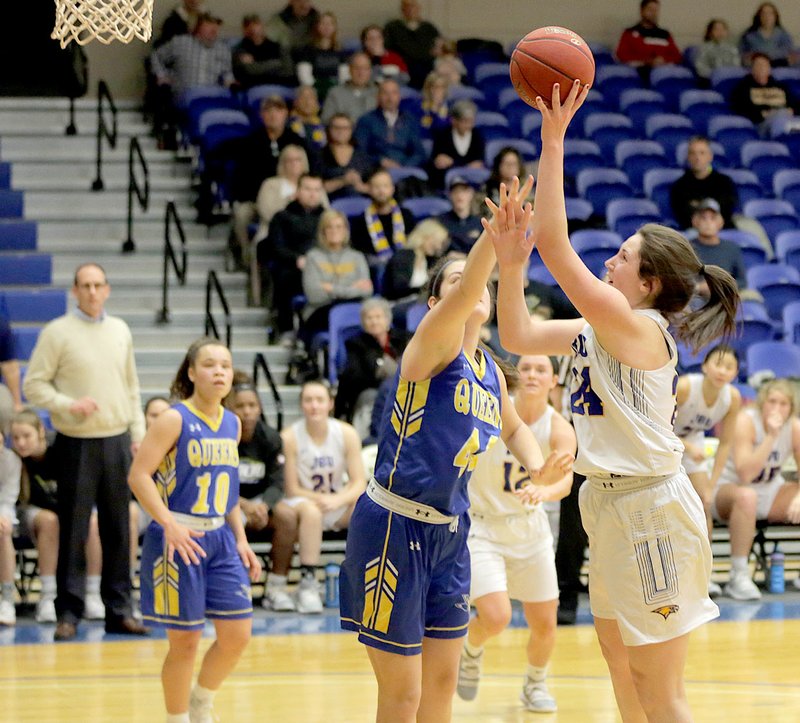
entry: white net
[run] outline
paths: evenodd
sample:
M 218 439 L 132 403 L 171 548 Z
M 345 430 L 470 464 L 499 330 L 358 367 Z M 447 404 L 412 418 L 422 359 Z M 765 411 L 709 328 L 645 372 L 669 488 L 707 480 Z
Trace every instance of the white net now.
M 95 38 L 106 45 L 116 40 L 127 44 L 136 38 L 146 42 L 150 39 L 152 32 L 152 22 L 153 0 L 55 0 L 56 8 L 55 27 L 50 37 L 60 41 L 62 49 L 72 40 L 83 46 Z

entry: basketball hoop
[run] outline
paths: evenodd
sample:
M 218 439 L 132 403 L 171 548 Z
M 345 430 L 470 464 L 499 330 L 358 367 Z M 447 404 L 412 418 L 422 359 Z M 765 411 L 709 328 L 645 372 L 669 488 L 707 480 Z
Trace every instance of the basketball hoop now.
M 83 46 L 95 38 L 105 45 L 116 40 L 128 44 L 136 37 L 146 43 L 152 35 L 152 22 L 153 0 L 55 0 L 56 8 L 55 27 L 50 37 L 59 41 L 63 49 L 71 40 Z

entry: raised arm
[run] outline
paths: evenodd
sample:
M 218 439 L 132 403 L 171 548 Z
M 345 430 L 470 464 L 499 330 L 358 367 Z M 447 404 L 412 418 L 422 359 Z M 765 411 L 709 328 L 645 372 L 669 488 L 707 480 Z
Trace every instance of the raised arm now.
M 750 415 L 741 410 L 737 417 L 734 434 L 733 459 L 740 483 L 751 484 L 763 471 L 778 437 L 783 421 L 780 417 L 773 419 L 768 419 L 764 426 L 764 438 L 760 443 L 756 443 L 756 434 L 755 425 Z
M 710 482 L 712 489 L 716 484 L 724 469 L 731 452 L 735 434 L 736 422 L 741 405 L 741 396 L 739 392 L 735 387 L 731 387 L 731 403 L 728 411 L 721 422 L 721 429 L 719 435 L 719 443 L 716 452 Z

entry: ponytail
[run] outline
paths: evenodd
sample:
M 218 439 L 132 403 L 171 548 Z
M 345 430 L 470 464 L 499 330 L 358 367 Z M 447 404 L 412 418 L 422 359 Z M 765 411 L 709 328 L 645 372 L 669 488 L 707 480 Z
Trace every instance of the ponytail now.
M 725 343 L 736 334 L 736 315 L 740 299 L 737 285 L 730 273 L 715 265 L 702 265 L 700 271 L 707 284 L 710 294 L 708 301 L 699 309 L 688 313 L 682 317 L 676 327 L 676 336 L 696 351 L 715 339 L 721 338 Z

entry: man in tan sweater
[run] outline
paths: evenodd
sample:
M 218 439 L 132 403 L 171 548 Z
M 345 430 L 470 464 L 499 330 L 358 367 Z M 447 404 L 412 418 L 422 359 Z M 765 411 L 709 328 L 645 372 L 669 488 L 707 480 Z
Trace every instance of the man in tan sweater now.
M 132 455 L 145 433 L 130 329 L 121 319 L 107 315 L 104 307 L 111 291 L 103 268 L 90 262 L 77 268 L 72 293 L 77 301 L 77 309 L 45 325 L 33 350 L 24 383 L 24 393 L 30 402 L 49 411 L 57 434 L 54 450 L 58 460 L 58 512 L 60 529 L 56 608 L 58 617 L 56 640 L 70 640 L 76 636 L 77 625 L 84 612 L 86 580 L 85 544 L 93 505 L 97 507 L 103 555 L 101 594 L 106 610 L 106 632 L 143 635 L 148 631 L 131 615 L 128 505 L 130 497 L 126 479 Z

